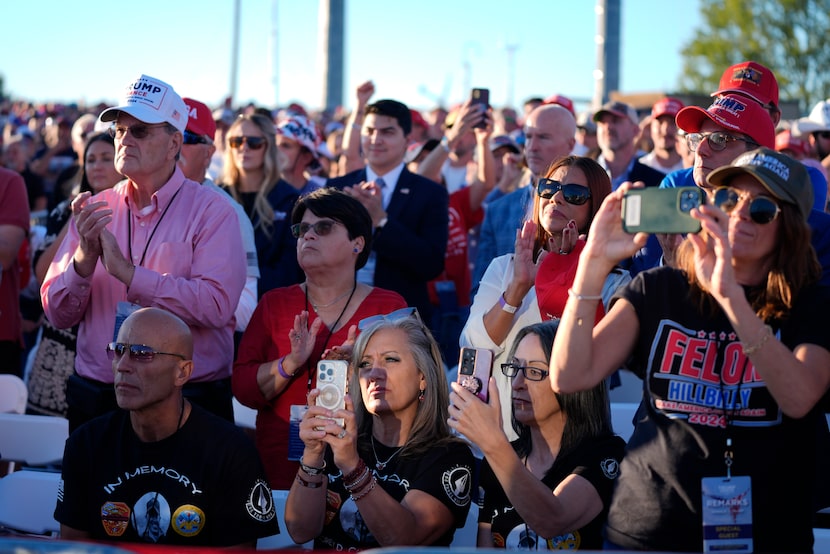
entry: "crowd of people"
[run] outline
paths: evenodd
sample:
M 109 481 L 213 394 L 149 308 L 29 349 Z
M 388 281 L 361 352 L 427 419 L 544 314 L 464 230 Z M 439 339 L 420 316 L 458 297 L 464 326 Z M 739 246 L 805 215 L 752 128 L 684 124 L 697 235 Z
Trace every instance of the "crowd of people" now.
M 128 85 L 118 105 L 81 109 L 5 102 L 0 190 L 0 351 L 5 371 L 27 378 L 30 412 L 67 418 L 70 426 L 56 516 L 64 538 L 216 546 L 248 546 L 280 531 L 271 489 L 288 490 L 283 528 L 293 541 L 328 550 L 414 545 L 448 546 L 478 502 L 478 546 L 493 548 L 810 552 L 813 514 L 828 500 L 816 460 L 830 451 L 823 399 L 830 383 L 830 333 L 819 321 L 830 301 L 830 214 L 826 213 L 830 145 L 830 98 L 796 121 L 782 121 L 775 73 L 755 61 L 727 67 L 708 107 L 686 106 L 677 98 L 661 98 L 646 115 L 618 100 L 579 114 L 563 95 L 527 99 L 523 112 L 471 102 L 421 113 L 394 99 L 375 99 L 372 81 L 357 86 L 351 113 L 312 113 L 296 103 L 283 109 L 210 107 L 145 74 Z M 688 213 L 701 227 L 697 233 L 625 233 L 621 206 L 632 189 L 701 188 L 704 201 Z M 627 444 L 612 428 L 608 400 L 622 370 L 642 380 L 641 400 Z M 459 350 L 489 351 L 493 361 L 485 402 L 457 382 Z M 349 362 L 341 409 L 320 404 L 317 365 L 330 359 Z M 233 425 L 233 398 L 257 412 L 254 442 Z

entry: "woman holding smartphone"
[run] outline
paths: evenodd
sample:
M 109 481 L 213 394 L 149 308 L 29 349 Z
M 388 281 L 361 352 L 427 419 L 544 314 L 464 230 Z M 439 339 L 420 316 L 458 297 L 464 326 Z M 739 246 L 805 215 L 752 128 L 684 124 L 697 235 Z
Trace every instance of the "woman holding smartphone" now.
M 285 523 L 291 537 L 297 544 L 315 539 L 315 549 L 343 551 L 388 546 L 449 546 L 456 528 L 464 526 L 471 500 L 473 456 L 466 444 L 451 434 L 448 424 L 448 387 L 438 345 L 413 308 L 408 308 L 361 322 L 362 331 L 354 346 L 347 409 L 332 411 L 317 405 L 318 389 L 310 392 L 307 411 L 299 428 L 304 447 L 302 458 L 286 502 Z M 344 418 L 345 426 L 341 426 L 331 418 Z
M 830 333 L 825 323 L 830 304 L 827 293 L 817 287 L 820 271 L 806 219 L 814 203 L 811 182 L 802 163 L 763 147 L 740 155 L 731 165 L 714 170 L 707 178 L 713 202 L 691 212 L 702 223 L 702 232 L 688 235 L 678 252 L 677 268 L 663 267 L 640 273 L 617 297 L 608 314 L 594 327 L 583 324 L 596 308 L 605 275 L 618 261 L 642 247 L 647 235 L 624 233 L 619 209 L 627 184 L 607 198 L 591 229 L 553 346 L 550 367 L 552 389 L 558 393 L 591 389 L 623 363 L 644 381 L 644 396 L 622 466 L 609 513 L 605 536 L 610 546 L 633 550 L 811 552 L 816 431 L 824 418 L 816 406 L 830 384 Z
M 547 321 L 522 328 L 517 334 L 505 363 L 497 370 L 512 380 L 511 396 L 502 400 L 512 407 L 512 425 L 519 438 L 511 443 L 503 432 L 498 432 L 500 414 L 498 390 L 492 380 L 489 385 L 494 402 L 484 403 L 455 382 L 450 397 L 450 426 L 476 445 L 485 455 L 479 479 L 480 501 L 478 546 L 490 548 L 559 550 L 564 549 L 601 549 L 603 543 L 601 534 L 625 443 L 613 433 L 607 408 L 608 400 L 604 382 L 584 392 L 561 394 L 552 392 L 548 379 L 551 348 L 558 322 Z
M 542 321 L 544 315 L 555 310 L 542 310 L 537 299 L 537 272 L 546 257 L 557 257 L 556 263 L 565 264 L 564 268 L 547 270 L 544 286 L 551 281 L 564 297 L 574 275 L 579 252 L 584 242 L 578 238 L 586 233 L 603 200 L 611 191 L 611 183 L 606 171 L 592 159 L 583 157 L 567 156 L 553 163 L 542 180 L 538 181 L 533 199 L 532 216 L 517 233 L 515 253 L 497 257 L 490 263 L 481 281 L 460 339 L 460 346 L 488 349 L 494 353 L 494 368 L 506 362 L 506 351 L 524 326 Z M 629 274 L 621 269 L 610 274 L 603 290 L 609 300 L 618 286 L 630 280 Z M 496 370 L 494 376 L 502 398 L 510 397 L 511 381 Z M 511 439 L 516 437 L 509 423 L 511 416 L 509 403 L 502 406 L 503 427 Z M 545 292 L 546 299 L 554 290 L 549 287 Z
M 241 403 L 257 410 L 256 441 L 271 487 L 277 489 L 288 489 L 293 482 L 302 448 L 297 430 L 308 393 L 316 386 L 317 363 L 327 351 L 354 340 L 358 321 L 367 317 L 405 307 L 406 303 L 398 293 L 356 282 L 356 271 L 365 264 L 371 247 L 372 225 L 368 212 L 358 201 L 339 190 L 325 187 L 300 198 L 292 213 L 292 229 L 297 238 L 296 257 L 306 276 L 304 283 L 267 291 L 261 298 L 241 339 L 232 375 L 233 392 Z

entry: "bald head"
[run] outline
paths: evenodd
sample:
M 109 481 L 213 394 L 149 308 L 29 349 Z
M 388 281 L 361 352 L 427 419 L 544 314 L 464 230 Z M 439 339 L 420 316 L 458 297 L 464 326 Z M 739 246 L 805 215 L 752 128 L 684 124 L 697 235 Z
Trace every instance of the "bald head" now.
M 526 139 L 525 148 L 528 167 L 536 178 L 544 175 L 549 165 L 560 158 L 569 154 L 573 149 L 575 143 L 576 123 L 574 116 L 565 108 L 556 104 L 545 104 L 534 109 L 528 117 L 525 126 L 525 133 Z
M 189 360 L 193 355 L 193 343 L 192 334 L 187 324 L 174 314 L 158 308 L 149 307 L 138 310 L 130 315 L 123 323 L 118 334 L 119 342 L 146 344 L 162 351 L 177 353 Z

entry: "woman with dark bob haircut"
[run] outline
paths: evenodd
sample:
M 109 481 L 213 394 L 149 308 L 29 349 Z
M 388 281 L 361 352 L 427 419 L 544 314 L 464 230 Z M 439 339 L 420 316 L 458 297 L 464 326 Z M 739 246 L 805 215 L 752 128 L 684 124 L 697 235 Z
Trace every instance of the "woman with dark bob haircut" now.
M 296 257 L 307 278 L 303 283 L 270 290 L 263 295 L 240 342 L 232 378 L 233 392 L 241 403 L 257 410 L 256 442 L 272 487 L 276 489 L 288 489 L 297 471 L 300 452 L 289 449 L 290 440 L 299 445 L 296 429 L 290 435 L 289 422 L 293 409 L 297 423 L 300 411 L 295 406 L 305 406 L 307 394 L 315 387 L 316 364 L 327 350 L 335 349 L 331 356 L 341 355 L 336 348 L 347 343 L 343 355 L 348 354 L 357 332 L 357 324 L 361 319 L 405 307 L 406 303 L 397 293 L 356 282 L 356 271 L 365 264 L 371 245 L 371 219 L 365 208 L 356 200 L 339 190 L 324 187 L 299 199 L 292 212 L 292 232 L 297 238 Z
M 608 408 L 608 397 L 604 381 L 589 390 L 568 394 L 554 393 L 550 387 L 548 366 L 558 321 L 548 321 L 523 327 L 516 335 L 505 364 L 496 369 L 511 380 L 512 397 L 500 399 L 494 380 L 490 380 L 490 401 L 486 404 L 457 383 L 452 383 L 453 392 L 450 398 L 450 425 L 477 446 L 485 456 L 480 477 L 480 501 L 478 546 L 491 548 L 556 550 L 572 548 L 598 550 L 602 547 L 602 528 L 606 518 L 625 442 L 613 433 Z M 513 428 L 519 437 L 508 444 L 508 437 L 499 430 L 500 401 L 511 407 Z

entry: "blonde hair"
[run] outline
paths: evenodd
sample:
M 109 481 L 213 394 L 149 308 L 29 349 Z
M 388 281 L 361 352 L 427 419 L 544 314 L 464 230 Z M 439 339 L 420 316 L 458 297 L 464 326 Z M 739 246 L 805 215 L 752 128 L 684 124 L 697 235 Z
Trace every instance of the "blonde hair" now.
M 262 133 L 266 141 L 266 151 L 264 157 L 263 178 L 258 188 L 254 202 L 254 213 L 257 218 L 252 218 L 255 228 L 261 228 L 266 236 L 270 238 L 273 226 L 274 212 L 268 200 L 268 195 L 279 179 L 279 174 L 275 127 L 272 121 L 267 116 L 256 114 L 241 115 L 236 119 L 225 134 L 225 146 L 223 170 L 221 182 L 228 190 L 235 201 L 242 203 L 238 188 L 240 173 L 234 162 L 232 148 L 228 145 L 231 131 L 241 126 L 244 121 L 251 121 Z

